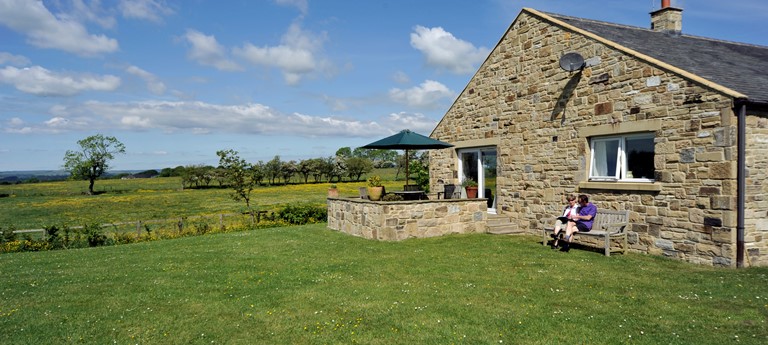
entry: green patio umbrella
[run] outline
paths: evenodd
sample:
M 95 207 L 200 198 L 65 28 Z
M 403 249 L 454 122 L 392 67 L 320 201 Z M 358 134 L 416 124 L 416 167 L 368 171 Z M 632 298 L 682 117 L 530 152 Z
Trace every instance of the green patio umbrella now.
M 405 150 L 406 164 L 406 185 L 408 185 L 409 180 L 409 150 L 439 149 L 453 147 L 454 145 L 419 134 L 406 129 L 398 133 L 366 145 L 361 148 L 374 149 L 400 149 Z

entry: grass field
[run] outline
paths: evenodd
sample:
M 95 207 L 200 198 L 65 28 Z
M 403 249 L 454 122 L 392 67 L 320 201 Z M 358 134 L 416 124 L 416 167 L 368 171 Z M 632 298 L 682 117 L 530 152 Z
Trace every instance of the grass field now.
M 533 237 L 474 234 L 410 240 L 394 243 L 365 240 L 326 229 L 324 223 L 308 226 L 276 228 L 98 248 L 0 255 L 0 343 L 5 344 L 373 344 L 541 344 L 570 343 L 597 344 L 765 344 L 768 340 L 768 268 L 753 268 L 738 270 L 697 266 L 656 257 L 634 255 L 606 257 L 586 250 L 563 253 L 543 247 Z
M 93 223 L 111 223 L 158 219 L 176 219 L 183 217 L 238 213 L 245 210 L 245 202 L 235 201 L 230 197 L 232 190 L 224 188 L 182 189 L 180 178 L 162 178 L 123 180 L 98 180 L 95 185 L 95 191 L 104 193 L 93 196 L 85 195 L 88 181 L 66 181 L 12 185 L 0 185 L 0 194 L 10 195 L 0 198 L 0 229 L 12 226 L 18 229 L 39 229 L 45 226 L 56 225 L 78 226 Z M 254 209 L 272 211 L 291 203 L 306 202 L 321 205 L 325 204 L 329 182 L 258 187 L 253 192 L 252 199 Z M 341 195 L 358 195 L 357 188 L 367 184 L 363 181 L 336 183 Z M 388 169 L 380 172 L 385 178 L 387 188 L 402 189 L 402 181 L 394 182 L 394 169 Z

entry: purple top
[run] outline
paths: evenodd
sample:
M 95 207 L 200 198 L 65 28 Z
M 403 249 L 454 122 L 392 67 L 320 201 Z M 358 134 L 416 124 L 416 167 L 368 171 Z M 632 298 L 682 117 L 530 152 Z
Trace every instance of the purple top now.
M 586 204 L 588 205 L 579 208 L 579 215 L 582 216 L 590 215 L 593 217 L 589 220 L 582 220 L 576 221 L 583 224 L 589 229 L 591 230 L 597 212 L 597 208 L 594 204 L 590 203 Z

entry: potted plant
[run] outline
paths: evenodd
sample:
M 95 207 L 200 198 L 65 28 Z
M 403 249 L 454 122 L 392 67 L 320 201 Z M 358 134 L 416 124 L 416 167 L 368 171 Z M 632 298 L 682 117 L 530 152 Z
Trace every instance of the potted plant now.
M 368 186 L 367 188 L 369 199 L 373 201 L 377 201 L 381 199 L 383 192 L 383 188 L 381 184 L 381 178 L 377 175 L 372 175 L 368 180 Z
M 336 184 L 331 184 L 328 191 L 328 197 L 333 198 L 337 198 L 339 195 L 338 190 Z
M 462 185 L 465 189 L 466 190 L 467 198 L 477 198 L 478 192 L 478 186 L 477 182 L 471 179 L 467 178 L 465 178 L 462 183 Z

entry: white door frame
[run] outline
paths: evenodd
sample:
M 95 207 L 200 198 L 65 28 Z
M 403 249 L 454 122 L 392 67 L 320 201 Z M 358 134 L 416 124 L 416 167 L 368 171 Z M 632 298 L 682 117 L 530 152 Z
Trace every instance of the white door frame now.
M 465 178 L 464 173 L 464 163 L 462 157 L 462 155 L 466 153 L 475 154 L 477 159 L 475 163 L 477 167 L 477 175 L 475 179 L 478 183 L 478 198 L 485 198 L 485 170 L 483 167 L 483 152 L 492 151 L 498 153 L 497 147 L 492 146 L 483 147 L 463 148 L 457 150 L 459 181 L 463 182 Z M 498 198 L 498 193 L 496 190 L 496 195 L 493 200 L 493 205 L 488 208 L 488 213 L 496 214 L 496 205 Z M 463 189 L 461 193 L 464 193 Z

